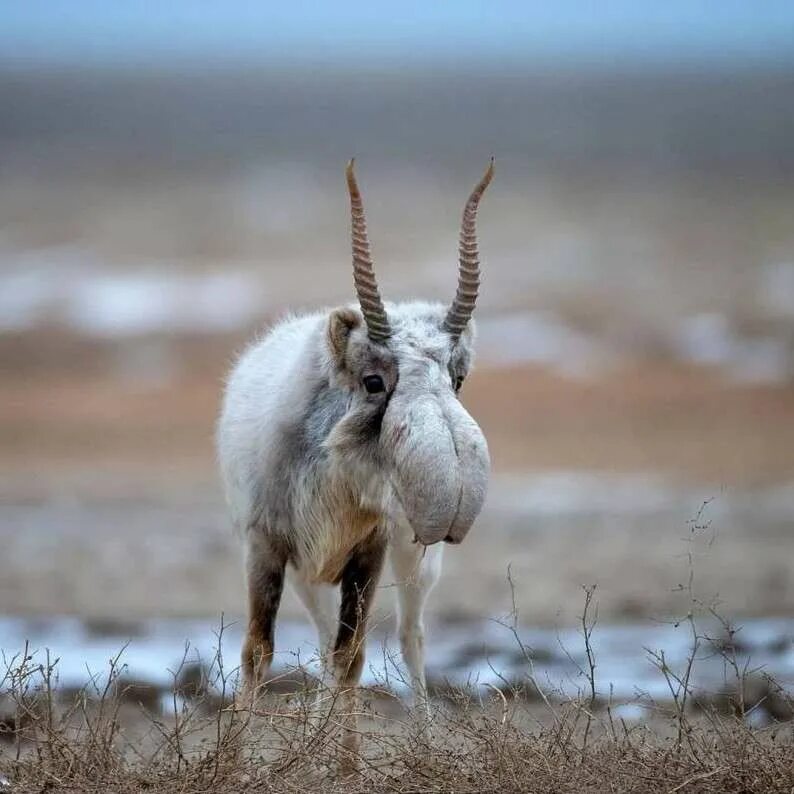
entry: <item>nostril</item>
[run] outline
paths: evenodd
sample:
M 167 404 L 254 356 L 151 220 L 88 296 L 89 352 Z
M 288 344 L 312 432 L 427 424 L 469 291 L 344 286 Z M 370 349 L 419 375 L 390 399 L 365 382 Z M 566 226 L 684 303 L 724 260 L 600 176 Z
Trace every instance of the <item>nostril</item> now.
M 459 540 L 455 538 L 450 534 L 444 538 L 444 542 L 447 543 L 451 544 L 455 544 L 459 543 Z

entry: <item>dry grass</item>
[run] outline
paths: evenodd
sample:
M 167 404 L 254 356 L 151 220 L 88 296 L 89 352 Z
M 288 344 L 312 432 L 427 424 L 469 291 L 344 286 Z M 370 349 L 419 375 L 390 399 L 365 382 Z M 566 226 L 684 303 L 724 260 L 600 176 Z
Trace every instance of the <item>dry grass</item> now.
M 591 638 L 597 621 L 592 589 L 587 589 L 580 626 L 586 659 L 580 692 L 572 698 L 547 690 L 535 679 L 528 649 L 526 679 L 494 686 L 437 692 L 429 718 L 404 706 L 387 687 L 367 690 L 357 716 L 363 744 L 354 758 L 347 755 L 341 740 L 348 717 L 334 691 L 318 693 L 315 681 L 301 668 L 273 681 L 270 693 L 254 706 L 238 701 L 234 679 L 226 673 L 219 653 L 206 669 L 184 664 L 175 672 L 167 709 L 162 708 L 157 691 L 127 678 L 118 657 L 110 662 L 109 671 L 75 692 L 57 688 L 57 659 L 37 663 L 27 650 L 9 662 L 0 689 L 5 691 L 5 716 L 0 712 L 0 789 L 16 792 L 41 791 L 185 792 L 210 791 L 321 792 L 656 792 L 791 792 L 794 779 L 794 732 L 792 700 L 770 682 L 759 692 L 756 676 L 737 664 L 730 625 L 723 643 L 712 646 L 723 656 L 733 687 L 723 698 L 693 691 L 691 674 L 704 638 L 690 615 L 693 637 L 691 657 L 681 670 L 669 668 L 662 653 L 652 657 L 671 694 L 665 704 L 638 697 L 646 718 L 628 724 L 611 698 L 597 691 Z
M 794 791 L 794 699 L 742 656 L 736 628 L 722 616 L 716 602 L 702 600 L 695 585 L 695 540 L 711 533 L 704 505 L 689 523 L 686 554 L 689 576 L 680 587 L 689 607 L 679 621 L 691 629 L 690 652 L 682 664 L 670 664 L 663 650 L 647 649 L 647 656 L 669 693 L 662 702 L 640 692 L 631 702 L 633 718 L 596 677 L 598 662 L 592 641 L 599 617 L 594 587 L 585 587 L 579 626 L 583 652 L 577 655 L 578 691 L 556 689 L 535 676 L 532 650 L 522 643 L 512 575 L 507 569 L 513 608 L 500 622 L 511 633 L 525 661 L 523 678 L 508 681 L 493 670 L 500 685 L 460 687 L 435 684 L 430 711 L 407 708 L 395 693 L 393 678 L 363 692 L 353 716 L 339 690 L 324 689 L 304 666 L 272 678 L 266 695 L 255 702 L 243 702 L 237 694 L 237 670 L 228 671 L 221 653 L 224 625 L 221 621 L 215 657 L 205 666 L 191 661 L 188 645 L 168 689 L 129 679 L 120 652 L 105 671 L 75 691 L 57 687 L 57 659 L 38 657 L 26 648 L 0 672 L 0 791 L 163 792 L 236 791 L 292 792 L 457 792 L 638 792 L 769 793 Z M 706 655 L 718 655 L 726 674 L 718 692 L 695 688 L 695 670 Z M 345 739 L 354 716 L 362 742 L 354 753 Z M 720 636 L 709 636 L 700 625 L 716 625 Z
M 9 791 L 251 791 L 518 792 L 652 791 L 723 792 L 790 792 L 794 775 L 794 747 L 791 727 L 752 728 L 739 719 L 706 712 L 695 721 L 680 714 L 666 727 L 663 714 L 656 715 L 657 728 L 625 725 L 607 709 L 591 712 L 585 700 L 554 706 L 548 720 L 536 720 L 525 701 L 496 692 L 488 701 L 459 694 L 454 701 L 435 708 L 429 727 L 410 714 L 398 719 L 365 707 L 364 740 L 356 771 L 341 774 L 340 715 L 328 711 L 319 721 L 310 719 L 303 696 L 281 701 L 269 697 L 267 707 L 255 714 L 228 706 L 211 712 L 197 702 L 180 708 L 167 719 L 149 713 L 136 721 L 128 703 L 108 692 L 94 702 L 78 696 L 70 707 L 55 706 L 46 694 L 33 701 L 19 700 L 19 720 L 0 766 Z

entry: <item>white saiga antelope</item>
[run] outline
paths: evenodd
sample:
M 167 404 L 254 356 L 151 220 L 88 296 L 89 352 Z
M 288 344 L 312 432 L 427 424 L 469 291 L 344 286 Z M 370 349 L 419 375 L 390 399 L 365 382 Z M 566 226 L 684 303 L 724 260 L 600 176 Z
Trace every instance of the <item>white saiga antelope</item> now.
M 397 582 L 400 648 L 415 694 L 425 701 L 423 608 L 428 594 L 440 574 L 443 542 L 460 544 L 477 516 L 485 498 L 489 469 L 487 445 L 481 430 L 457 398 L 472 362 L 472 319 L 480 278 L 475 222 L 478 204 L 493 175 L 493 161 L 466 203 L 460 232 L 458 290 L 450 307 L 422 302 L 383 304 L 376 284 L 361 198 L 351 163 L 346 168 L 352 219 L 353 276 L 359 304 L 284 320 L 244 353 L 229 378 L 218 428 L 219 459 L 233 520 L 245 540 L 249 619 L 241 657 L 245 691 L 255 693 L 266 681 L 273 654 L 274 627 L 286 574 L 317 627 L 320 647 L 327 652 L 327 668 L 343 691 L 353 692 L 361 675 L 366 621 L 387 551 Z M 335 585 L 342 589 L 337 611 Z

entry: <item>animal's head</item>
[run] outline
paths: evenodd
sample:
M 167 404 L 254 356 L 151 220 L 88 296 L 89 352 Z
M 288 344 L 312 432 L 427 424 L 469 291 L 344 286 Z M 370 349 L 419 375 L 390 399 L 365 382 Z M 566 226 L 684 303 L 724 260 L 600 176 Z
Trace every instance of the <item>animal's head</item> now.
M 328 446 L 338 454 L 382 471 L 419 541 L 427 545 L 440 541 L 460 543 L 480 511 L 485 497 L 490 463 L 486 441 L 479 427 L 459 401 L 459 392 L 471 366 L 473 334 L 471 318 L 478 293 L 479 269 L 475 222 L 479 201 L 493 175 L 493 162 L 466 202 L 460 235 L 458 287 L 450 307 L 425 303 L 383 304 L 374 275 L 361 198 L 351 163 L 346 171 L 351 202 L 354 280 L 360 308 L 340 308 L 331 313 L 326 331 L 334 382 L 349 393 L 348 409 L 328 438 Z

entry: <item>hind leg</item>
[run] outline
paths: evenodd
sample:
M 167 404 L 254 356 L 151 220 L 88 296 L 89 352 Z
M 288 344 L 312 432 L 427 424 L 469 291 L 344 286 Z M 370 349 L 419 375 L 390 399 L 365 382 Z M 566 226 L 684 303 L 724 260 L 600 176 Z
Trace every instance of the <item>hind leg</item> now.
M 290 584 L 307 611 L 316 629 L 318 638 L 318 650 L 322 667 L 322 684 L 317 693 L 318 701 L 326 694 L 330 686 L 333 667 L 333 649 L 338 617 L 338 596 L 333 585 L 311 582 L 300 570 L 290 571 Z
M 273 658 L 275 623 L 283 589 L 287 552 L 283 543 L 260 531 L 251 530 L 247 538 L 246 557 L 246 575 L 248 595 L 248 623 L 242 651 L 243 692 L 247 700 L 251 700 L 261 693 L 264 688 Z

